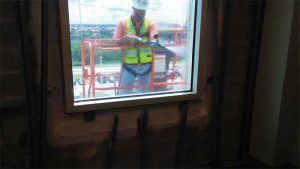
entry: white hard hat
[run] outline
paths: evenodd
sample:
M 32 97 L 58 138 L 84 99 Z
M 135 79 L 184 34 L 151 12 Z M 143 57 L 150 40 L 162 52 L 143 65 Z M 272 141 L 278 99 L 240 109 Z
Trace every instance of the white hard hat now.
M 133 7 L 140 10 L 147 10 L 149 5 L 149 0 L 132 0 L 132 7 Z

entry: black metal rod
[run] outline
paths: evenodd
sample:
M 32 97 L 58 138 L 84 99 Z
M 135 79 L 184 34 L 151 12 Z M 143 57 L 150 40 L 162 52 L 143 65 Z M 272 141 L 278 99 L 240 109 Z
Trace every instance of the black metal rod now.
M 112 131 L 111 129 L 111 134 L 110 138 L 107 143 L 107 147 L 105 159 L 105 166 L 103 167 L 108 168 L 112 168 L 113 158 L 113 154 L 114 148 L 116 137 L 118 127 L 118 123 L 119 119 L 118 115 L 115 115 L 113 120 Z
M 175 161 L 174 168 L 178 168 L 182 167 L 183 163 L 184 159 L 183 161 L 184 148 L 185 144 L 186 130 L 187 119 L 188 111 L 188 106 L 187 102 L 182 102 L 178 104 L 180 105 L 179 106 L 180 116 L 178 130 L 176 146 L 175 159 Z
M 147 153 L 146 149 L 147 145 L 147 140 L 148 122 L 148 111 L 144 109 L 141 118 L 138 119 L 138 132 L 140 136 L 140 162 L 139 167 L 143 169 L 146 163 L 147 157 Z
M 2 147 L 6 145 L 5 144 L 3 132 L 4 131 L 3 128 L 3 114 L 1 111 L 0 116 L 0 136 L 1 142 L 0 149 L 1 147 L 0 151 L 1 155 L 0 153 L 0 167 L 3 167 L 3 159 L 4 151 Z M 27 150 L 29 147 L 30 146 L 27 146 Z
M 38 166 L 38 148 L 34 146 L 38 144 L 37 130 L 40 123 L 37 117 L 36 100 L 37 95 L 35 73 L 35 69 L 34 71 L 35 66 L 33 60 L 35 60 L 34 56 L 30 50 L 32 48 L 29 35 L 29 32 L 26 21 L 27 17 L 25 9 L 26 8 L 24 0 L 19 0 L 21 1 L 16 1 L 16 14 L 17 18 L 18 30 L 19 45 L 21 49 L 20 53 L 22 61 L 22 65 L 24 76 L 25 100 L 24 107 L 28 117 L 28 125 L 27 144 L 26 151 L 22 158 L 24 162 L 24 168 L 33 168 Z
M 213 155 L 212 160 L 213 158 L 213 167 L 214 167 L 218 166 L 219 160 L 219 155 L 220 149 L 219 144 L 220 146 L 219 139 L 219 112 L 218 114 L 219 99 L 218 94 L 220 90 L 220 83 L 219 78 L 216 78 L 212 80 L 212 102 L 211 106 L 212 114 L 211 128 L 213 132 L 212 136 L 213 136 L 212 140 L 213 146 L 213 150 L 214 150 L 212 154 Z M 212 69 L 213 75 L 213 77 L 220 77 L 220 69 L 219 71 L 220 64 L 220 60 L 218 54 L 218 47 L 217 43 L 218 35 L 218 29 L 217 31 L 218 25 L 218 15 L 217 2 L 213 1 L 209 3 L 211 3 L 213 11 L 212 12 L 212 20 L 213 26 L 212 24 L 213 29 L 212 40 L 212 54 L 213 66 L 212 64 L 213 70 Z
M 226 61 L 225 56 L 227 49 L 224 43 L 228 38 L 228 25 L 230 24 L 228 19 L 229 17 L 228 9 L 230 5 L 231 1 L 224 1 L 224 7 L 219 5 L 221 4 L 217 1 L 212 1 L 212 5 L 213 11 L 212 9 L 213 21 L 213 41 L 212 39 L 213 65 L 214 69 L 213 70 L 215 79 L 213 81 L 212 108 L 212 127 L 214 132 L 213 137 L 214 137 L 213 141 L 214 147 L 213 145 L 214 150 L 213 157 L 213 167 L 219 167 L 221 162 L 220 156 L 221 148 L 221 129 L 223 117 L 222 111 L 222 98 L 221 100 L 223 94 L 222 85 L 224 77 L 225 63 Z M 223 19 L 224 19 L 223 23 L 227 25 L 219 25 L 221 17 L 219 18 L 220 15 L 224 15 Z M 219 28 L 223 29 L 222 32 L 226 32 L 219 36 Z M 222 14 L 220 12 L 222 7 L 224 10 Z
M 42 11 L 41 21 L 42 25 L 41 36 L 41 84 L 41 97 L 40 118 L 40 128 L 39 132 L 40 148 L 39 155 L 40 159 L 39 161 L 39 165 L 42 169 L 46 167 L 46 152 L 47 146 L 46 148 L 47 128 L 47 112 L 48 82 L 48 25 L 49 27 L 48 20 L 48 0 L 42 0 L 42 8 L 41 13 Z

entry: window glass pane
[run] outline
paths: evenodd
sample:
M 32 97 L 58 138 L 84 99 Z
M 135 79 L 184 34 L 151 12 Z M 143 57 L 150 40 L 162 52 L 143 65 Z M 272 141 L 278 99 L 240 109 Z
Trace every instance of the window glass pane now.
M 196 7 L 199 1 L 195 0 L 180 0 L 176 1 L 170 0 L 146 0 L 68 0 L 70 37 L 72 63 L 74 98 L 75 102 L 94 99 L 104 99 L 119 98 L 131 96 L 156 95 L 160 95 L 166 93 L 177 93 L 192 92 L 195 80 L 195 61 L 197 56 L 195 52 L 196 33 L 195 29 L 196 23 Z M 198 14 L 201 9 L 198 4 Z

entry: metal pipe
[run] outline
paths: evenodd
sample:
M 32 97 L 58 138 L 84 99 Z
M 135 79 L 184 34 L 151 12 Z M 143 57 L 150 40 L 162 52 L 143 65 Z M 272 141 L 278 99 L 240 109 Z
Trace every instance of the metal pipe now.
M 178 130 L 177 140 L 176 144 L 175 161 L 174 168 L 178 168 L 182 167 L 183 163 L 184 145 L 185 145 L 186 129 L 187 120 L 188 110 L 188 106 L 187 102 L 182 102 L 177 106 L 179 107 L 180 115 Z
M 44 168 L 46 167 L 46 152 L 47 146 L 46 148 L 47 128 L 47 107 L 48 87 L 48 25 L 49 27 L 48 20 L 48 0 L 42 0 L 42 12 L 41 21 L 42 25 L 41 38 L 41 86 L 41 97 L 40 118 L 39 141 L 40 141 L 39 154 L 40 159 L 39 160 L 39 167 Z
M 214 151 L 213 156 L 213 167 L 217 167 L 220 166 L 220 154 L 221 132 L 222 120 L 223 116 L 221 112 L 222 108 L 221 107 L 221 98 L 223 94 L 222 88 L 221 88 L 225 66 L 224 62 L 225 62 L 224 56 L 226 52 L 226 47 L 222 44 L 227 39 L 227 34 L 222 34 L 222 32 L 228 32 L 226 28 L 222 23 L 229 23 L 226 21 L 228 13 L 227 9 L 230 3 L 230 1 L 223 2 L 222 4 L 218 1 L 211 1 L 212 15 L 213 32 L 212 39 L 212 54 L 213 58 L 212 65 L 213 69 L 212 82 L 212 102 L 211 106 L 212 114 L 212 120 L 213 142 L 213 147 Z
M 147 139 L 148 123 L 148 111 L 145 109 L 144 108 L 142 116 L 137 120 L 138 122 L 138 133 L 140 136 L 140 162 L 139 167 L 143 169 L 146 163 L 147 157 L 146 146 L 147 148 Z
M 38 166 L 38 148 L 33 145 L 38 145 L 38 134 L 37 136 L 39 125 L 39 120 L 37 112 L 36 100 L 37 96 L 35 73 L 33 62 L 34 58 L 30 50 L 32 47 L 30 41 L 29 32 L 26 21 L 27 17 L 26 12 L 26 8 L 24 0 L 19 0 L 21 1 L 16 1 L 16 14 L 17 18 L 18 30 L 19 45 L 21 49 L 22 66 L 24 75 L 25 99 L 24 107 L 26 112 L 28 116 L 28 125 L 27 144 L 26 151 L 22 158 L 21 158 L 24 162 L 24 168 L 33 168 Z

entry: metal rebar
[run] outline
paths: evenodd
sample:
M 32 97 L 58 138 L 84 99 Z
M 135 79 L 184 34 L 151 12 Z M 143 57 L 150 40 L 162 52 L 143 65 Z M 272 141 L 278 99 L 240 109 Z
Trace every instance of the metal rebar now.
M 110 137 L 107 143 L 107 147 L 106 154 L 105 159 L 106 157 L 104 167 L 107 168 L 112 168 L 113 160 L 113 156 L 114 146 L 115 144 L 117 131 L 118 127 L 118 123 L 119 119 L 118 115 L 115 115 L 113 121 L 113 123 Z

